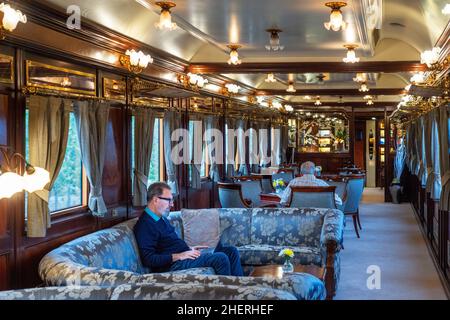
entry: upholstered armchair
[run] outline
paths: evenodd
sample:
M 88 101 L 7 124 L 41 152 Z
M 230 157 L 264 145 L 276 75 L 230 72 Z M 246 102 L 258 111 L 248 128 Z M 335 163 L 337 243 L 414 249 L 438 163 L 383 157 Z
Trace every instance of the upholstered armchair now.
M 347 179 L 347 197 L 343 211 L 345 215 L 351 215 L 353 220 L 354 229 L 358 238 L 360 238 L 358 227 L 362 230 L 361 226 L 359 214 L 359 205 L 362 195 L 364 189 L 365 179 L 365 175 L 350 175 L 346 177 Z
M 281 179 L 287 184 L 285 185 L 289 184 L 290 181 L 294 179 L 294 170 L 292 169 L 279 169 L 278 172 L 272 175 L 272 181 L 277 179 Z
M 248 199 L 244 199 L 242 191 L 242 187 L 240 184 L 230 183 L 218 182 L 218 186 L 219 200 L 222 208 L 247 208 L 251 207 L 251 201 Z
M 241 190 L 243 198 L 251 201 L 251 206 L 256 207 L 260 206 L 261 202 L 260 196 L 262 192 L 262 176 L 252 175 L 254 176 L 242 176 L 233 178 L 234 182 L 241 185 Z

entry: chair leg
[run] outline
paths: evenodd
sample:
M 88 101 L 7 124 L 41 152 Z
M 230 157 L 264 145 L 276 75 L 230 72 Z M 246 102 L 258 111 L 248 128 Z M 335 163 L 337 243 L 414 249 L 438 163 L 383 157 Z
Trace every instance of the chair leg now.
M 353 223 L 356 234 L 358 238 L 360 238 L 359 231 L 358 233 L 357 220 L 357 215 L 355 214 L 352 215 L 353 221 Z
M 362 229 L 360 221 L 359 210 L 358 208 L 357 215 L 357 219 L 358 225 L 360 230 L 362 230 Z

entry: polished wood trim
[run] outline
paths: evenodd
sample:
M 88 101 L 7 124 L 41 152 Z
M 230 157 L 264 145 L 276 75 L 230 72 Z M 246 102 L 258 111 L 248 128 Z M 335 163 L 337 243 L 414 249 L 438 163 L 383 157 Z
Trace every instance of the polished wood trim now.
M 337 252 L 338 244 L 334 241 L 327 241 L 327 250 L 325 266 L 325 285 L 327 293 L 326 299 L 331 300 L 335 296 L 336 292 L 336 288 L 337 284 L 335 280 L 335 257 Z
M 320 193 L 335 192 L 336 186 L 292 186 L 290 187 L 293 193 L 295 192 L 312 193 Z
M 236 176 L 231 178 L 235 181 L 247 181 L 262 180 L 263 177 L 260 175 L 255 175 L 257 174 L 250 176 Z
M 224 189 L 237 190 L 241 190 L 241 186 L 240 184 L 232 183 L 218 182 L 217 184 L 219 189 Z
M 366 72 L 383 72 L 387 73 L 421 71 L 427 71 L 426 65 L 422 64 L 418 61 L 364 61 L 353 64 L 349 64 L 341 62 L 301 62 L 281 63 L 249 62 L 231 66 L 226 63 L 197 63 L 188 65 L 186 72 L 205 74 L 211 74 L 222 73 L 226 74 L 247 73 L 306 73 L 329 72 L 343 72 L 347 73 Z
M 272 90 L 268 89 L 264 90 L 257 90 L 255 94 L 259 96 L 262 95 L 266 95 L 271 96 L 278 95 L 301 96 L 305 95 L 334 96 L 364 96 L 368 94 L 373 95 L 400 95 L 406 92 L 404 88 L 373 88 L 368 92 L 360 92 L 357 88 L 353 88 L 337 89 L 323 88 L 325 89 L 297 89 L 296 92 L 286 92 L 286 90 Z
M 289 104 L 295 108 L 293 109 L 302 109 L 302 107 L 312 107 L 318 110 L 323 109 L 326 107 L 345 107 L 368 108 L 389 107 L 393 107 L 397 105 L 399 101 L 374 101 L 374 105 L 367 105 L 365 101 L 360 101 L 342 102 L 342 103 L 335 101 L 330 102 L 322 101 L 322 106 L 315 106 L 313 102 L 293 102 Z M 370 91 L 367 93 L 370 94 Z

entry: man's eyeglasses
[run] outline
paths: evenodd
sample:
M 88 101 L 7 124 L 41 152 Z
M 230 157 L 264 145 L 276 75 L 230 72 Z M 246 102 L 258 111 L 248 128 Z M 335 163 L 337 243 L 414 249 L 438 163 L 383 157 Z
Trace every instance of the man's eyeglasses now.
M 169 203 L 173 203 L 174 202 L 173 198 L 159 197 L 157 198 L 168 201 Z

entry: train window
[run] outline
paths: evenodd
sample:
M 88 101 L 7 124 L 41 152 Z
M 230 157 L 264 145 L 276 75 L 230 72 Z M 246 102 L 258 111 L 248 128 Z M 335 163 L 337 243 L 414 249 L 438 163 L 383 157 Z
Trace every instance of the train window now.
M 69 128 L 67 144 L 64 160 L 57 178 L 49 195 L 49 210 L 51 214 L 68 209 L 85 205 L 87 196 L 86 193 L 86 183 L 82 183 L 86 180 L 83 170 L 80 147 L 77 135 L 75 117 L 73 113 L 70 113 L 69 120 Z M 25 136 L 26 158 L 29 159 L 29 138 L 28 133 L 29 113 L 26 109 L 26 131 Z

